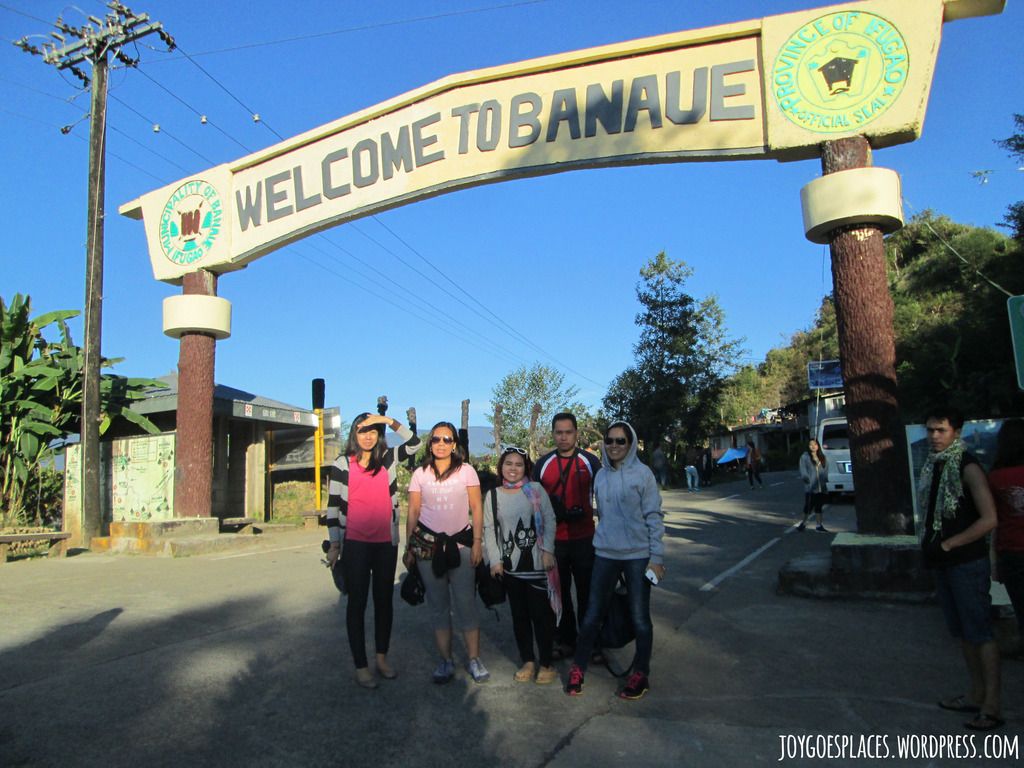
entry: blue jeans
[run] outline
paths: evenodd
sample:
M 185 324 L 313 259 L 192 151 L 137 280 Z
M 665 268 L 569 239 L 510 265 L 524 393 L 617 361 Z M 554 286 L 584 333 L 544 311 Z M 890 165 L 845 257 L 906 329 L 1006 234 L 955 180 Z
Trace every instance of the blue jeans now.
M 606 615 L 620 574 L 624 576 L 636 638 L 636 646 L 632 669 L 648 675 L 653 644 L 653 626 L 650 613 L 650 595 L 651 585 L 644 575 L 649 562 L 648 558 L 628 560 L 616 560 L 596 555 L 591 578 L 589 601 L 577 642 L 574 663 L 585 670 Z

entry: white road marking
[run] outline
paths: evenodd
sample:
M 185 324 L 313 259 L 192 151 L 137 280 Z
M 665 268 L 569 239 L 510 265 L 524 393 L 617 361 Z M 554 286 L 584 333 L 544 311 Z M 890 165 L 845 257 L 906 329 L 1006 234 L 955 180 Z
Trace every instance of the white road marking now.
M 743 568 L 759 556 L 768 549 L 780 541 L 782 537 L 776 537 L 768 542 L 735 565 L 721 573 L 710 581 L 704 584 L 700 589 L 701 592 L 707 592 L 713 590 L 719 584 Z
M 308 549 L 317 551 L 317 553 L 322 554 L 316 545 L 305 544 L 301 545 L 269 549 L 258 549 L 247 552 L 210 558 L 213 560 L 221 560 L 245 557 L 261 554 L 299 549 Z

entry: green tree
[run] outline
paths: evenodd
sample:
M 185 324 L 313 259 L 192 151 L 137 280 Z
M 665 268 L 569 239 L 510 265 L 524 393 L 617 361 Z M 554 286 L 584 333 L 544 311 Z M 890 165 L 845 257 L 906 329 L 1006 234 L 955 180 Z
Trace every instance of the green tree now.
M 65 309 L 31 318 L 31 300 L 16 293 L 8 307 L 0 296 L 0 476 L 0 525 L 22 523 L 31 510 L 25 501 L 41 498 L 39 485 L 51 481 L 43 467 L 51 457 L 53 443 L 78 431 L 80 422 L 82 367 L 82 352 L 73 343 L 66 321 L 79 313 Z M 152 433 L 159 431 L 148 419 L 130 410 L 131 401 L 142 397 L 143 388 L 160 382 L 104 374 L 101 380 L 100 395 L 102 415 L 101 434 L 118 418 L 124 418 Z M 50 326 L 57 326 L 61 339 L 58 343 L 47 340 L 42 332 Z M 104 359 L 104 366 L 108 367 L 120 361 Z
M 709 430 L 719 419 L 719 403 L 727 374 L 734 369 L 741 354 L 741 341 L 727 339 L 723 313 L 714 295 L 698 302 L 685 291 L 685 282 L 694 272 L 682 261 L 670 259 L 662 251 L 640 270 L 641 279 L 636 288 L 637 298 L 643 309 L 635 318 L 641 329 L 640 338 L 634 348 L 635 364 L 614 379 L 603 401 L 604 409 L 610 417 L 626 419 L 634 426 L 640 438 L 649 446 L 666 436 L 693 444 L 703 441 Z
M 897 362 L 898 397 L 905 420 L 921 420 L 925 410 L 938 401 L 955 402 L 971 416 L 984 417 L 1022 413 L 1024 400 L 1017 388 L 1006 307 L 1006 293 L 1024 293 L 1021 244 L 992 229 L 961 225 L 927 210 L 911 219 L 904 228 L 886 239 L 890 291 L 893 299 Z M 777 386 L 782 406 L 807 398 L 806 363 L 810 360 L 837 358 L 838 352 L 835 310 L 830 296 L 823 301 L 812 328 L 794 333 L 788 345 L 770 350 L 754 376 L 746 369 L 730 379 L 720 406 L 726 423 L 736 423 L 771 401 L 772 388 Z
M 577 399 L 579 388 L 573 385 L 566 385 L 564 374 L 551 367 L 536 363 L 531 366 L 523 366 L 505 375 L 492 391 L 491 412 L 487 419 L 494 425 L 493 415 L 495 406 L 502 405 L 501 442 L 505 445 L 529 447 L 534 454 L 546 443 L 549 435 L 551 418 L 558 412 L 566 411 L 574 413 L 579 421 L 582 432 L 591 419 L 589 412 Z M 534 404 L 540 404 L 540 413 L 537 420 L 537 434 L 531 445 L 530 426 Z
M 1024 402 L 1017 388 L 1004 289 L 1013 294 L 1024 293 L 1024 275 L 1020 268 L 1022 254 L 1020 244 L 993 230 L 958 224 L 925 210 L 887 240 L 890 269 L 890 285 L 894 300 L 899 397 L 906 419 L 920 419 L 929 406 L 940 401 L 954 402 L 972 416 L 996 416 L 1020 413 Z
M 1024 164 L 1024 114 L 1014 114 L 1014 121 L 1017 132 L 1006 139 L 997 141 L 998 145 L 1004 149 L 1019 163 Z M 1004 218 L 1005 225 L 1010 229 L 1014 238 L 1019 242 L 1024 242 L 1024 201 L 1019 201 L 1010 205 Z

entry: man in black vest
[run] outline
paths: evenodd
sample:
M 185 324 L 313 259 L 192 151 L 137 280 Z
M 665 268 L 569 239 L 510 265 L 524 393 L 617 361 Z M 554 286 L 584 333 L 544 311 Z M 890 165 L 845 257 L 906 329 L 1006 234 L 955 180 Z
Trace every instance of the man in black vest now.
M 997 524 L 996 510 L 984 470 L 973 455 L 965 451 L 960 436 L 964 418 L 956 408 L 938 408 L 931 411 L 925 423 L 930 451 L 918 482 L 918 499 L 927 505 L 923 524 L 922 549 L 925 565 L 935 571 L 937 593 L 950 633 L 960 641 L 970 680 L 969 692 L 939 701 L 940 708 L 975 715 L 964 724 L 969 730 L 990 731 L 1005 724 L 1000 716 L 1000 663 L 998 647 L 994 638 L 991 615 L 989 551 L 986 536 Z

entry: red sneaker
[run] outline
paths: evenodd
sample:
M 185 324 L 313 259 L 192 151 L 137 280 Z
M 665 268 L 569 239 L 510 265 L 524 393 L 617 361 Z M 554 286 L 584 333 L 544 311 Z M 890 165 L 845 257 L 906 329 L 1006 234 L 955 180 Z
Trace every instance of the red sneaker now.
M 582 695 L 584 684 L 584 671 L 574 663 L 570 668 L 569 675 L 569 682 L 565 689 L 567 694 L 571 696 L 577 696 Z
M 628 700 L 637 700 L 643 697 L 649 689 L 649 682 L 647 677 L 644 673 L 636 671 L 631 674 L 625 686 L 619 693 L 619 697 Z

